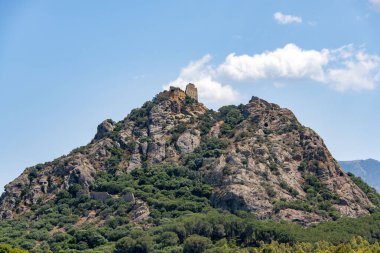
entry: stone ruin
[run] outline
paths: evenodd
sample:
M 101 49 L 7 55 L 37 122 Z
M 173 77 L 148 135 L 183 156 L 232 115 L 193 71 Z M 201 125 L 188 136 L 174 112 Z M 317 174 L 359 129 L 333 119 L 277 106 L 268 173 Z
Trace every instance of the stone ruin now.
M 197 89 L 194 84 L 190 83 L 186 86 L 185 94 L 186 92 L 186 95 L 196 100 L 197 102 L 198 100 L 198 93 Z
M 133 193 L 132 192 L 128 192 L 124 194 L 121 198 L 126 202 L 130 202 L 134 204 L 135 202 L 135 198 Z
M 91 191 L 90 193 L 90 197 L 93 199 L 105 202 L 106 201 L 113 198 L 114 197 L 107 192 L 103 192 Z M 128 192 L 121 196 L 121 200 L 135 204 L 136 200 L 133 193 L 132 192 Z
M 190 83 L 186 85 L 186 87 L 185 91 L 184 91 L 178 87 L 170 86 L 168 91 L 164 91 L 159 94 L 158 96 L 159 98 L 170 97 L 174 98 L 179 97 L 185 98 L 185 96 L 190 97 L 196 101 L 198 101 L 198 93 L 197 89 L 195 85 L 191 83 Z
M 101 192 L 91 191 L 90 193 L 90 197 L 93 199 L 101 201 L 106 201 L 113 198 L 112 197 L 108 192 Z
M 183 92 L 180 88 L 172 86 L 170 86 L 169 91 L 170 94 L 172 94 L 172 96 L 180 96 L 181 92 L 183 93 Z

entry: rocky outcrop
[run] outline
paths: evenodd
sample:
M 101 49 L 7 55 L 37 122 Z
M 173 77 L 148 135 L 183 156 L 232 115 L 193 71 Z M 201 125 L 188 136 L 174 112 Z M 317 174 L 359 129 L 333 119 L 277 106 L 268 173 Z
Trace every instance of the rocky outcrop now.
M 109 119 L 107 119 L 100 124 L 97 129 L 97 132 L 94 138 L 96 140 L 102 139 L 104 137 L 109 133 L 110 133 L 114 130 L 115 126 L 115 122 Z
M 199 146 L 201 140 L 200 133 L 198 130 L 194 130 L 192 133 L 187 131 L 179 136 L 177 141 L 176 144 L 181 154 L 185 154 L 193 152 L 195 148 Z
M 355 217 L 368 214 L 373 205 L 367 197 L 350 179 L 341 169 L 328 150 L 323 141 L 314 131 L 301 125 L 291 111 L 253 96 L 248 105 L 241 105 L 238 110 L 241 116 L 232 129 L 226 128 L 228 119 L 216 115 L 194 99 L 189 99 L 183 90 L 172 88 L 159 94 L 151 101 L 147 102 L 140 108 L 134 110 L 123 120 L 116 123 L 111 120 L 106 120 L 99 125 L 94 139 L 87 145 L 72 151 L 69 155 L 59 158 L 54 161 L 28 168 L 16 179 L 7 185 L 0 201 L 0 218 L 10 219 L 26 212 L 34 205 L 56 198 L 58 193 L 78 184 L 83 187 L 81 194 L 90 194 L 91 188 L 99 172 L 116 173 L 129 172 L 146 164 L 168 163 L 189 166 L 189 159 L 195 159 L 192 164 L 202 175 L 205 181 L 213 186 L 214 190 L 210 200 L 214 206 L 234 211 L 245 210 L 253 212 L 260 218 L 284 219 L 304 224 L 319 222 L 331 218 L 325 213 L 297 207 L 297 203 L 301 201 L 307 202 L 315 194 L 322 196 L 328 200 L 334 210 L 342 215 Z M 146 203 L 135 200 L 133 194 L 120 197 L 134 203 L 132 218 L 136 222 L 146 219 L 149 215 L 149 208 Z M 225 143 L 223 150 L 213 150 L 200 156 L 200 149 L 215 149 L 214 144 L 210 145 L 205 142 L 212 137 L 221 140 Z
M 131 215 L 132 221 L 138 223 L 143 221 L 149 218 L 150 212 L 148 205 L 143 201 L 141 200 L 137 200 L 131 212 Z

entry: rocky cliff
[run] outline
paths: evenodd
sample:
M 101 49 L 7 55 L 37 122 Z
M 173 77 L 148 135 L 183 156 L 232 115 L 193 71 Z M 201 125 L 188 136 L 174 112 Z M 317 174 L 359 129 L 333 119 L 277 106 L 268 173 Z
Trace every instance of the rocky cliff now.
M 254 97 L 246 105 L 222 107 L 217 113 L 207 109 L 204 105 L 189 97 L 181 89 L 160 92 L 152 101 L 147 102 L 140 108 L 134 110 L 123 120 L 117 123 L 109 119 L 99 125 L 95 137 L 88 145 L 74 150 L 68 155 L 47 163 L 28 168 L 16 179 L 7 185 L 0 201 L 0 218 L 5 219 L 14 218 L 30 210 L 33 205 L 40 204 L 56 198 L 58 193 L 76 184 L 83 186 L 78 195 L 84 194 L 89 195 L 99 173 L 129 173 L 137 168 L 151 164 L 173 164 L 186 166 L 201 173 L 204 181 L 214 187 L 210 200 L 213 206 L 235 211 L 246 210 L 255 213 L 258 218 L 283 219 L 305 224 L 336 218 L 341 215 L 355 217 L 366 215 L 374 206 L 368 198 L 341 169 L 326 147 L 322 139 L 312 130 L 301 125 L 291 111 Z

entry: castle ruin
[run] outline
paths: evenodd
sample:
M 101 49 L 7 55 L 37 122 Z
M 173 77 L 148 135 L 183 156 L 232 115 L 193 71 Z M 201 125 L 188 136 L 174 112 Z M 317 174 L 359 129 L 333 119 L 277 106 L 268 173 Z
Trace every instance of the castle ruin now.
M 198 93 L 197 89 L 194 84 L 190 83 L 186 86 L 185 94 L 190 97 L 196 100 L 197 102 L 198 100 Z
M 159 94 L 159 96 L 181 97 L 185 98 L 185 96 L 186 96 L 190 97 L 196 101 L 198 101 L 198 93 L 197 89 L 194 84 L 190 83 L 186 85 L 185 93 L 183 90 L 178 87 L 170 86 L 168 92 L 165 91 Z

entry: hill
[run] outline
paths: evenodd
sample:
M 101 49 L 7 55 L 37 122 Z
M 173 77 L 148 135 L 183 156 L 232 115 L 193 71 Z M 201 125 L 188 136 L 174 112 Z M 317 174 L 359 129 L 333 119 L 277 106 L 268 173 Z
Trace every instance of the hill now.
M 379 208 L 378 195 L 369 194 L 357 180 L 344 173 L 337 162 L 333 158 L 320 137 L 311 129 L 301 125 L 291 111 L 253 96 L 247 105 L 221 107 L 217 112 L 208 109 L 194 97 L 177 88 L 162 92 L 139 108 L 133 110 L 124 120 L 117 122 L 106 120 L 99 125 L 94 139 L 87 145 L 74 150 L 69 154 L 53 161 L 27 168 L 20 176 L 6 186 L 0 200 L 0 233 L 2 242 L 37 252 L 72 252 L 93 249 L 103 252 L 116 248 L 152 247 L 158 251 L 171 248 L 176 252 L 185 248 L 187 240 L 214 242 L 224 239 L 237 241 L 233 243 L 237 247 L 258 245 L 258 241 L 270 242 L 274 240 L 285 242 L 310 241 L 319 238 L 323 239 L 326 233 L 314 234 L 324 227 L 310 228 L 308 233 L 298 225 L 264 220 L 287 221 L 302 225 L 318 224 L 323 221 L 342 220 L 343 224 L 349 224 L 347 230 L 335 223 L 326 223 L 330 231 L 341 230 L 338 235 L 327 237 L 335 243 L 349 240 L 352 236 L 360 234 L 373 242 L 375 235 L 350 232 L 352 218 L 360 217 L 357 227 L 377 222 L 378 216 L 365 217 Z M 204 237 L 188 239 L 194 234 Z

